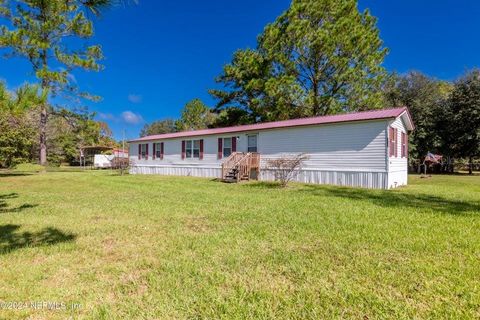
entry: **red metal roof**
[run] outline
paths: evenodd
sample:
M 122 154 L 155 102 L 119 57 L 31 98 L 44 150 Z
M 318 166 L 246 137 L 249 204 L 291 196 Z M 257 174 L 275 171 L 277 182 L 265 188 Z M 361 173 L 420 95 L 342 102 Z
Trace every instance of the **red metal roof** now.
M 314 125 L 336 123 L 358 121 L 374 120 L 378 119 L 395 118 L 408 111 L 407 107 L 403 107 L 399 108 L 385 109 L 351 113 L 314 117 L 271 122 L 237 126 L 189 131 L 171 133 L 148 136 L 129 141 L 132 142 L 155 140 L 209 135 L 251 131 L 290 127 Z

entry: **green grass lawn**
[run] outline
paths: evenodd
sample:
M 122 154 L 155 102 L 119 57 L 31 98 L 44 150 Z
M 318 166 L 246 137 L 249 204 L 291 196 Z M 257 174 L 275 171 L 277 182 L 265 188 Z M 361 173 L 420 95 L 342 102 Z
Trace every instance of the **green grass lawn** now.
M 228 184 L 198 178 L 150 176 L 118 176 L 109 171 L 97 172 L 51 172 L 40 174 L 0 173 L 0 283 L 1 319 L 63 319 L 67 317 L 100 319 L 247 318 L 275 319 L 336 318 L 372 319 L 379 318 L 480 318 L 480 176 L 436 176 L 428 179 L 410 178 L 410 186 L 392 191 L 381 191 L 297 184 L 285 189 L 262 183 Z M 24 308 L 11 310 L 5 302 L 33 302 L 65 302 L 58 310 Z

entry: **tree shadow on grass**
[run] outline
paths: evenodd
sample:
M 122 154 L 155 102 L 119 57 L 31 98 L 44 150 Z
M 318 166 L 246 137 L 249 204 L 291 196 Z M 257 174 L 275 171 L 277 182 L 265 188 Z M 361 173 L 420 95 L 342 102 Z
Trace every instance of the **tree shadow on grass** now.
M 21 176 L 28 176 L 33 175 L 33 173 L 19 172 L 1 171 L 0 172 L 0 178 L 10 177 Z
M 285 189 L 278 182 L 266 181 L 254 181 L 256 182 L 252 182 L 244 184 L 245 187 L 253 189 Z
M 401 192 L 392 190 L 374 190 L 354 188 L 348 188 L 324 186 L 306 185 L 298 191 L 314 195 L 331 197 L 335 197 L 357 201 L 367 201 L 378 206 L 388 208 L 404 208 L 406 207 L 420 209 L 428 209 L 447 214 L 457 215 L 464 214 L 476 214 L 480 215 L 480 201 L 468 201 L 470 202 L 456 200 L 428 194 L 422 194 L 418 193 L 414 194 Z
M 75 240 L 76 235 L 70 233 L 66 233 L 56 228 L 50 227 L 45 228 L 37 232 L 19 232 L 20 225 L 9 224 L 0 226 L 0 255 L 9 253 L 13 251 L 27 247 L 49 246 L 64 242 L 70 242 Z
M 9 207 L 6 201 L 6 200 L 11 199 L 18 198 L 18 193 L 11 193 L 7 194 L 1 194 L 0 197 L 0 213 L 9 213 L 20 212 L 26 209 L 33 208 L 37 206 L 36 204 L 23 204 L 17 207 Z
M 18 193 L 12 192 L 13 193 L 5 194 L 1 194 L 0 197 L 0 201 L 7 199 L 19 198 L 18 197 Z

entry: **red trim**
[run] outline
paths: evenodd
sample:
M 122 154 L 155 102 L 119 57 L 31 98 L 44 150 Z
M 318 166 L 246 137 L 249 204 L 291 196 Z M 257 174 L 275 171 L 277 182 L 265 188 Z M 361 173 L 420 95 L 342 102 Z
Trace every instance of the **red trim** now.
M 232 153 L 235 152 L 236 152 L 237 148 L 237 137 L 233 137 L 231 138 L 232 140 L 231 144 L 232 146 Z
M 397 157 L 398 151 L 398 146 L 397 129 L 390 126 L 389 129 L 389 156 L 392 157 Z
M 185 140 L 182 140 L 181 149 L 182 147 L 181 159 L 184 160 L 186 156 L 186 144 Z
M 408 134 L 404 132 L 402 132 L 401 135 L 402 139 L 401 154 L 402 158 L 404 157 L 408 157 Z
M 406 154 L 405 157 L 408 158 L 408 154 L 409 154 L 408 150 L 409 136 L 407 132 L 405 135 L 406 136 L 405 141 L 406 139 L 405 144 L 405 150 Z
M 200 152 L 199 159 L 202 160 L 203 160 L 204 154 L 204 140 L 202 139 L 200 139 Z
M 224 138 L 218 138 L 218 150 L 217 155 L 218 159 L 222 159 L 223 153 L 223 141 L 222 139 Z
M 164 142 L 161 142 L 160 147 L 160 159 L 163 160 L 164 154 Z
M 396 128 L 394 128 L 394 135 L 395 147 L 394 152 L 395 150 L 395 157 L 398 157 L 398 129 Z

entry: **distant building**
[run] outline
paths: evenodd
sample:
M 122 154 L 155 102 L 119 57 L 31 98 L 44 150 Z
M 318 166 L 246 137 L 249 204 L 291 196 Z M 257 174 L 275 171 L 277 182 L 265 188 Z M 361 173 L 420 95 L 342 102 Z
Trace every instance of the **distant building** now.
M 111 154 L 95 154 L 94 157 L 94 167 L 97 168 L 111 168 L 115 161 L 115 159 L 128 159 L 129 155 L 127 150 L 117 149 L 113 149 Z

